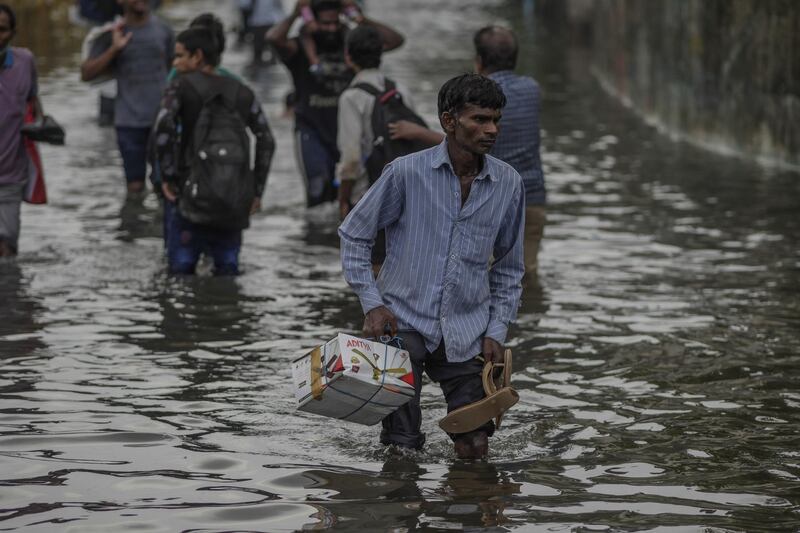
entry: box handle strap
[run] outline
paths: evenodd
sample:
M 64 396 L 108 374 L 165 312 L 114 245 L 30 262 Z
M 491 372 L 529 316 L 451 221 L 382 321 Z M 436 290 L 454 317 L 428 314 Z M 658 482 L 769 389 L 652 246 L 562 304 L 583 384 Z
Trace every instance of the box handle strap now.
M 380 369 L 369 360 L 370 359 L 360 352 L 353 350 L 356 354 L 357 353 L 372 366 L 375 374 L 380 373 L 381 380 L 380 381 L 380 387 L 366 400 L 358 407 L 345 416 L 339 418 L 346 420 L 358 412 L 371 402 L 374 397 L 380 392 L 384 385 L 386 376 L 388 372 L 387 366 L 388 356 L 388 345 L 384 345 L 383 370 Z
M 311 353 L 311 385 L 312 395 L 315 400 L 321 400 L 322 396 L 322 390 L 323 386 L 321 380 L 323 374 L 322 363 L 322 347 L 316 347 Z

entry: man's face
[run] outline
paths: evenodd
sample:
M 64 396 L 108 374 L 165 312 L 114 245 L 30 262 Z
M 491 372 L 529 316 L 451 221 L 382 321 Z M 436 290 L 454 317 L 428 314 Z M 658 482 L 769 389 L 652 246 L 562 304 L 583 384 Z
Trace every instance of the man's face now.
M 315 41 L 317 46 L 325 50 L 331 50 L 340 48 L 343 43 L 343 37 L 341 31 L 340 13 L 339 10 L 326 10 L 318 13 L 316 17 L 316 21 L 318 29 L 313 35 Z
M 139 16 L 147 15 L 150 11 L 150 0 L 117 0 L 119 4 L 123 9 L 123 11 L 127 13 L 129 12 Z
M 0 49 L 4 49 L 10 42 L 14 36 L 15 32 L 12 30 L 8 14 L 4 12 L 0 12 Z
M 173 62 L 173 67 L 181 74 L 195 71 L 201 68 L 202 56 L 198 49 L 194 54 L 190 54 L 189 52 L 182 43 L 178 42 L 175 46 L 175 50 Z
M 470 153 L 481 155 L 485 155 L 494 147 L 499 131 L 499 124 L 501 117 L 501 110 L 481 107 L 472 104 L 468 104 L 462 109 L 456 113 L 446 112 L 442 114 L 441 120 L 449 140 L 453 141 Z

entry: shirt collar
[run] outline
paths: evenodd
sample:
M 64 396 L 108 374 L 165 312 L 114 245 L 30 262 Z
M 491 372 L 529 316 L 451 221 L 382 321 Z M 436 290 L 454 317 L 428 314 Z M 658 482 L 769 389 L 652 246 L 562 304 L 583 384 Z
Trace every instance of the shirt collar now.
M 513 70 L 508 69 L 504 70 L 496 71 L 486 76 L 496 81 L 502 79 L 513 77 L 516 75 Z
M 454 169 L 447 148 L 447 141 L 445 138 L 434 150 L 432 164 L 432 168 L 438 169 L 444 165 L 448 166 L 451 172 L 455 175 Z M 477 181 L 488 177 L 492 181 L 498 181 L 497 174 L 494 162 L 490 157 L 484 156 L 482 169 L 475 178 Z
M 366 83 L 374 85 L 377 84 L 382 84 L 384 77 L 380 70 L 376 68 L 362 69 L 356 74 L 349 85 L 353 86 L 359 83 Z
M 3 67 L 4 68 L 8 69 L 12 67 L 14 63 L 13 50 L 13 48 L 9 46 L 7 50 Z

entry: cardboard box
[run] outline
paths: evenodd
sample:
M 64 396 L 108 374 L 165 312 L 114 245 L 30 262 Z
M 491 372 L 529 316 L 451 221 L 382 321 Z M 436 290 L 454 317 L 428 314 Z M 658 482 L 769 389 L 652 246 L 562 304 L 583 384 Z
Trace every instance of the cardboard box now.
M 299 410 L 367 425 L 374 425 L 412 399 L 414 395 L 414 379 L 410 357 L 408 352 L 389 345 L 344 334 L 338 336 L 293 362 L 292 367 L 295 394 Z

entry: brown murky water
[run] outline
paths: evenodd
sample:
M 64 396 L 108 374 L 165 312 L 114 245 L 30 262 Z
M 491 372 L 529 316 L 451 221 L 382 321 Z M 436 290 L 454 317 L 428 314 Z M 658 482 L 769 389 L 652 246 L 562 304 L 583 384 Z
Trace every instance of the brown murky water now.
M 495 438 L 489 464 L 458 464 L 436 422 L 445 410 L 438 388 L 427 383 L 422 393 L 429 444 L 423 454 L 401 459 L 386 457 L 377 444 L 377 430 L 294 412 L 288 361 L 337 332 L 360 327 L 359 306 L 341 278 L 334 208 L 306 212 L 292 152 L 291 123 L 280 117 L 289 82 L 282 67 L 248 71 L 245 52 L 229 52 L 225 65 L 245 76 L 260 93 L 278 138 L 278 153 L 266 195 L 266 207 L 245 236 L 244 274 L 236 279 L 167 279 L 155 198 L 127 206 L 113 132 L 94 126 L 96 94 L 77 79 L 79 29 L 56 25 L 49 40 L 39 34 L 54 23 L 27 18 L 19 43 L 32 42 L 42 62 L 41 93 L 47 109 L 69 128 L 67 148 L 43 147 L 51 198 L 49 206 L 24 208 L 20 258 L 0 265 L 0 531 L 291 531 L 309 529 L 377 531 L 453 530 L 526 531 L 797 531 L 800 525 L 800 221 L 800 178 L 671 144 L 603 94 L 589 76 L 581 54 L 565 47 L 557 32 L 546 32 L 517 2 L 444 0 L 368 1 L 370 10 L 409 35 L 407 46 L 386 58 L 386 69 L 413 88 L 424 113 L 433 119 L 436 89 L 447 77 L 469 69 L 472 30 L 494 20 L 511 24 L 524 35 L 523 70 L 535 74 L 545 90 L 543 124 L 550 208 L 540 287 L 527 290 L 513 338 L 521 400 Z M 163 13 L 179 27 L 197 11 L 213 8 L 230 21 L 233 13 L 210 0 L 176 3 Z

